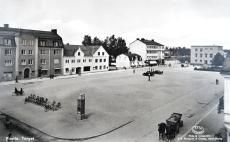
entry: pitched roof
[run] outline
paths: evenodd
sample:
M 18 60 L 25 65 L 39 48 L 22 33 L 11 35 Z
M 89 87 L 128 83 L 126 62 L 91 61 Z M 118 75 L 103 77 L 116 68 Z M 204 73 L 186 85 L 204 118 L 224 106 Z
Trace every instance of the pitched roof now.
M 141 60 L 141 56 L 135 53 L 130 53 L 132 54 L 123 54 L 129 57 L 130 61 L 133 59 L 134 61 L 137 56 L 138 60 Z
M 157 46 L 164 46 L 164 45 L 162 45 L 162 44 L 158 43 L 153 40 L 139 40 L 140 41 L 143 43 L 147 45 L 157 45 Z M 138 40 L 138 39 L 137 39 Z
M 14 28 L 10 28 L 0 27 L 0 31 L 4 31 L 15 32 L 21 34 L 27 34 L 34 35 L 36 37 L 44 39 L 51 39 L 49 38 L 56 39 L 62 39 L 59 35 L 55 33 L 50 31 L 46 31 L 32 30 L 26 29 Z
M 93 56 L 94 53 L 98 50 L 100 46 L 92 46 L 76 45 L 64 45 L 64 56 L 74 56 L 75 52 L 80 48 L 81 50 L 84 54 L 84 56 Z

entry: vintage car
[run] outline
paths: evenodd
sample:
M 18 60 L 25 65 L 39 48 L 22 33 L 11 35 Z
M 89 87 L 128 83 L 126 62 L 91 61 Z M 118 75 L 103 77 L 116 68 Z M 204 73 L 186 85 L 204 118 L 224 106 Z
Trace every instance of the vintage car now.
M 163 74 L 163 71 L 157 70 L 156 71 L 155 69 L 154 74 Z
M 154 72 L 148 71 L 146 72 L 145 73 L 144 71 L 143 76 L 154 76 Z

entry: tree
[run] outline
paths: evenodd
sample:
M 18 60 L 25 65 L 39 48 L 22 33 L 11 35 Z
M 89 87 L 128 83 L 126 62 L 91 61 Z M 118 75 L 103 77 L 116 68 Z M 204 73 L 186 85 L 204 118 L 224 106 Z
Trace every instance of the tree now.
M 84 46 L 88 46 L 92 45 L 92 41 L 91 36 L 87 35 L 85 35 L 83 40 L 82 43 Z
M 218 52 L 214 57 L 212 61 L 212 65 L 216 67 L 218 66 L 222 66 L 225 58 L 224 57 L 223 55 L 222 55 Z
M 92 42 L 92 45 L 98 45 L 98 46 L 102 45 L 102 42 L 99 38 L 95 37 L 94 38 Z

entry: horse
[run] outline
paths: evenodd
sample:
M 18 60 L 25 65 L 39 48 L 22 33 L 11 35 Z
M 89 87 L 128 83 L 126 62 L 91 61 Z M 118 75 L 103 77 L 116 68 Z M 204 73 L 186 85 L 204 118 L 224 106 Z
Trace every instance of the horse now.
M 165 134 L 169 142 L 172 138 L 175 138 L 175 132 L 176 128 L 175 125 L 166 125 L 166 134 Z
M 161 123 L 159 124 L 158 125 L 159 138 L 159 142 L 162 138 L 163 141 L 165 132 L 166 126 L 166 124 L 165 123 Z

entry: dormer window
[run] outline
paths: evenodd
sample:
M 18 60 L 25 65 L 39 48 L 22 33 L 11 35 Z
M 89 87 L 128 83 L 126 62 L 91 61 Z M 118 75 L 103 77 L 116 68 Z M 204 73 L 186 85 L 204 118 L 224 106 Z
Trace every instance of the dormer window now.
M 98 52 L 98 56 L 100 56 L 100 52 Z
M 59 45 L 57 41 L 56 40 L 54 43 L 54 47 L 60 46 Z
M 43 46 L 45 46 L 46 42 L 44 41 L 40 41 L 40 45 Z
M 78 56 L 80 56 L 80 52 L 78 52 Z
M 11 39 L 4 39 L 4 44 L 7 45 L 11 45 Z

